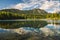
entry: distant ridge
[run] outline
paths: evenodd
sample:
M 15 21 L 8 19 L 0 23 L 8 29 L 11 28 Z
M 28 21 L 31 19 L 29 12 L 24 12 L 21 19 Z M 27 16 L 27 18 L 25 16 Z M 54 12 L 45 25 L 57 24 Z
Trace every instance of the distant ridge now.
M 0 10 L 0 20 L 4 20 L 17 19 L 35 19 L 33 18 L 38 19 L 40 19 L 43 18 L 41 19 L 46 18 L 46 16 L 48 13 L 44 10 L 38 9 L 26 10 L 13 9 L 2 9 L 4 10 Z
M 35 9 L 29 10 L 25 10 L 13 9 L 2 9 L 4 10 L 0 10 L 0 12 L 3 11 L 15 13 L 22 13 L 33 14 L 45 14 L 48 13 L 44 10 L 40 9 Z

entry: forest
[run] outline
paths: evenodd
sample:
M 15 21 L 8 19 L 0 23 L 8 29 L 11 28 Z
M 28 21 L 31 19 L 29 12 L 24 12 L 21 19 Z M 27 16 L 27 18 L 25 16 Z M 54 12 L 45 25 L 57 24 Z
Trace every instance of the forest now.
M 22 11 L 24 10 L 12 9 L 7 9 L 3 10 L 0 10 L 0 20 L 7 20 L 20 19 L 49 19 L 47 18 L 54 19 L 60 19 L 60 13 L 47 13 L 46 11 L 38 9 L 30 10 L 27 11 L 27 10 Z

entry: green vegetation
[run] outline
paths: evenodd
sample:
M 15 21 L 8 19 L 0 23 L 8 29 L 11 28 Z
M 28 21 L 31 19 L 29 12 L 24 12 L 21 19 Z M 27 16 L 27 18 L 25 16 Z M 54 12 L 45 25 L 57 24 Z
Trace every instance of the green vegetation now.
M 47 15 L 46 19 L 47 18 L 50 19 L 48 18 L 58 20 L 60 19 L 60 14 L 58 13 L 51 13 L 47 14 Z
M 14 14 L 9 12 L 0 12 L 0 20 L 4 20 L 15 19 L 26 19 L 24 17 L 20 16 L 19 17 L 17 13 Z
M 0 20 L 4 20 L 15 19 L 37 19 L 46 18 L 46 16 L 47 12 L 43 10 L 39 9 L 28 10 L 24 10 L 12 9 L 3 9 L 5 10 L 0 10 Z
M 54 19 L 60 19 L 60 14 L 58 13 L 47 13 L 46 11 L 39 9 L 28 10 L 24 10 L 12 9 L 2 9 L 4 10 L 0 10 L 0 20 L 4 20 L 17 19 L 49 19 L 47 18 Z
M 46 11 L 39 9 L 28 10 L 24 10 L 12 9 L 2 9 L 4 10 L 0 10 L 0 20 L 9 20 L 22 19 L 52 19 L 56 20 L 60 19 L 60 14 L 58 13 L 53 13 L 55 14 L 51 13 L 47 13 Z M 0 22 L 0 27 L 2 28 L 6 27 L 4 28 L 13 28 L 26 27 L 30 27 L 28 26 L 33 27 L 43 27 L 48 24 L 46 23 L 48 22 L 42 21 L 37 21 L 39 22 L 31 21 L 27 21 L 23 22 L 21 21 L 19 22 Z

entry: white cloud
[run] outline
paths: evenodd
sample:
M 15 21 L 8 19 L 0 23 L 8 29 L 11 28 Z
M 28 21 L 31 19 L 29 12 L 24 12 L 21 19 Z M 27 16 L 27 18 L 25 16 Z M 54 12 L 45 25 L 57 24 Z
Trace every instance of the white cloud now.
M 57 10 L 60 9 L 59 5 L 60 6 L 60 4 L 59 1 L 53 1 L 53 0 L 23 0 L 24 2 L 23 3 L 18 3 L 18 4 L 12 6 L 12 7 L 10 7 L 10 8 L 20 9 L 20 10 L 23 10 L 25 9 L 28 8 L 28 9 L 33 9 L 33 8 L 40 8 L 40 9 L 44 9 L 44 10 L 52 9 L 50 11 L 53 10 L 52 12 L 54 12 L 56 8 Z M 9 8 L 9 7 L 8 8 Z
M 25 7 L 23 6 L 26 6 L 26 4 L 20 3 L 18 4 L 16 4 L 13 8 L 17 9 L 21 9 Z
M 43 4 L 42 5 L 40 8 L 43 9 L 47 9 L 51 8 L 54 4 L 55 3 L 47 1 Z
M 56 10 L 60 9 L 59 7 L 60 5 L 59 6 L 60 3 L 57 1 L 50 1 L 52 2 L 47 1 L 39 8 L 46 10 L 50 9 L 53 10 L 52 12 L 54 12 Z
M 56 13 L 60 12 L 60 9 L 56 9 L 52 12 L 55 13 Z

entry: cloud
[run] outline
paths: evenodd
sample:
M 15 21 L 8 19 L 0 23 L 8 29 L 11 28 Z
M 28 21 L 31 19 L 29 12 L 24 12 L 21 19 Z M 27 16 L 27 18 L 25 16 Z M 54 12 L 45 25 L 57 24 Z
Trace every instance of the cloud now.
M 10 7 L 11 8 L 19 9 L 22 10 L 26 10 L 36 8 L 42 9 L 47 11 L 48 12 L 55 12 L 56 10 L 60 11 L 57 9 L 60 9 L 59 5 L 60 7 L 60 3 L 59 0 L 55 1 L 57 0 L 22 0 L 23 2 L 24 3 L 19 3 L 15 5 L 11 6 Z M 51 10 L 50 11 L 50 9 L 51 9 Z M 9 7 L 8 7 L 8 8 L 9 8 Z
M 23 8 L 25 8 L 23 7 L 27 5 L 26 4 L 21 3 L 17 4 L 12 8 L 19 9 L 21 10 Z
M 17 4 L 16 4 L 13 8 L 25 10 L 26 8 L 26 10 L 29 9 L 38 8 L 39 5 L 40 7 L 40 3 L 36 0 L 32 0 L 26 1 L 28 0 L 22 0 L 25 2 Z
M 53 7 L 54 6 L 54 2 L 51 2 L 47 1 L 39 8 L 44 9 L 48 9 Z
M 49 1 L 51 2 L 47 1 L 39 8 L 46 10 L 47 10 L 51 9 L 52 12 L 54 12 L 57 10 L 57 12 L 59 8 L 60 10 L 59 5 L 60 7 L 59 3 L 60 4 L 58 1 Z M 52 10 L 53 10 L 54 11 L 52 11 Z

